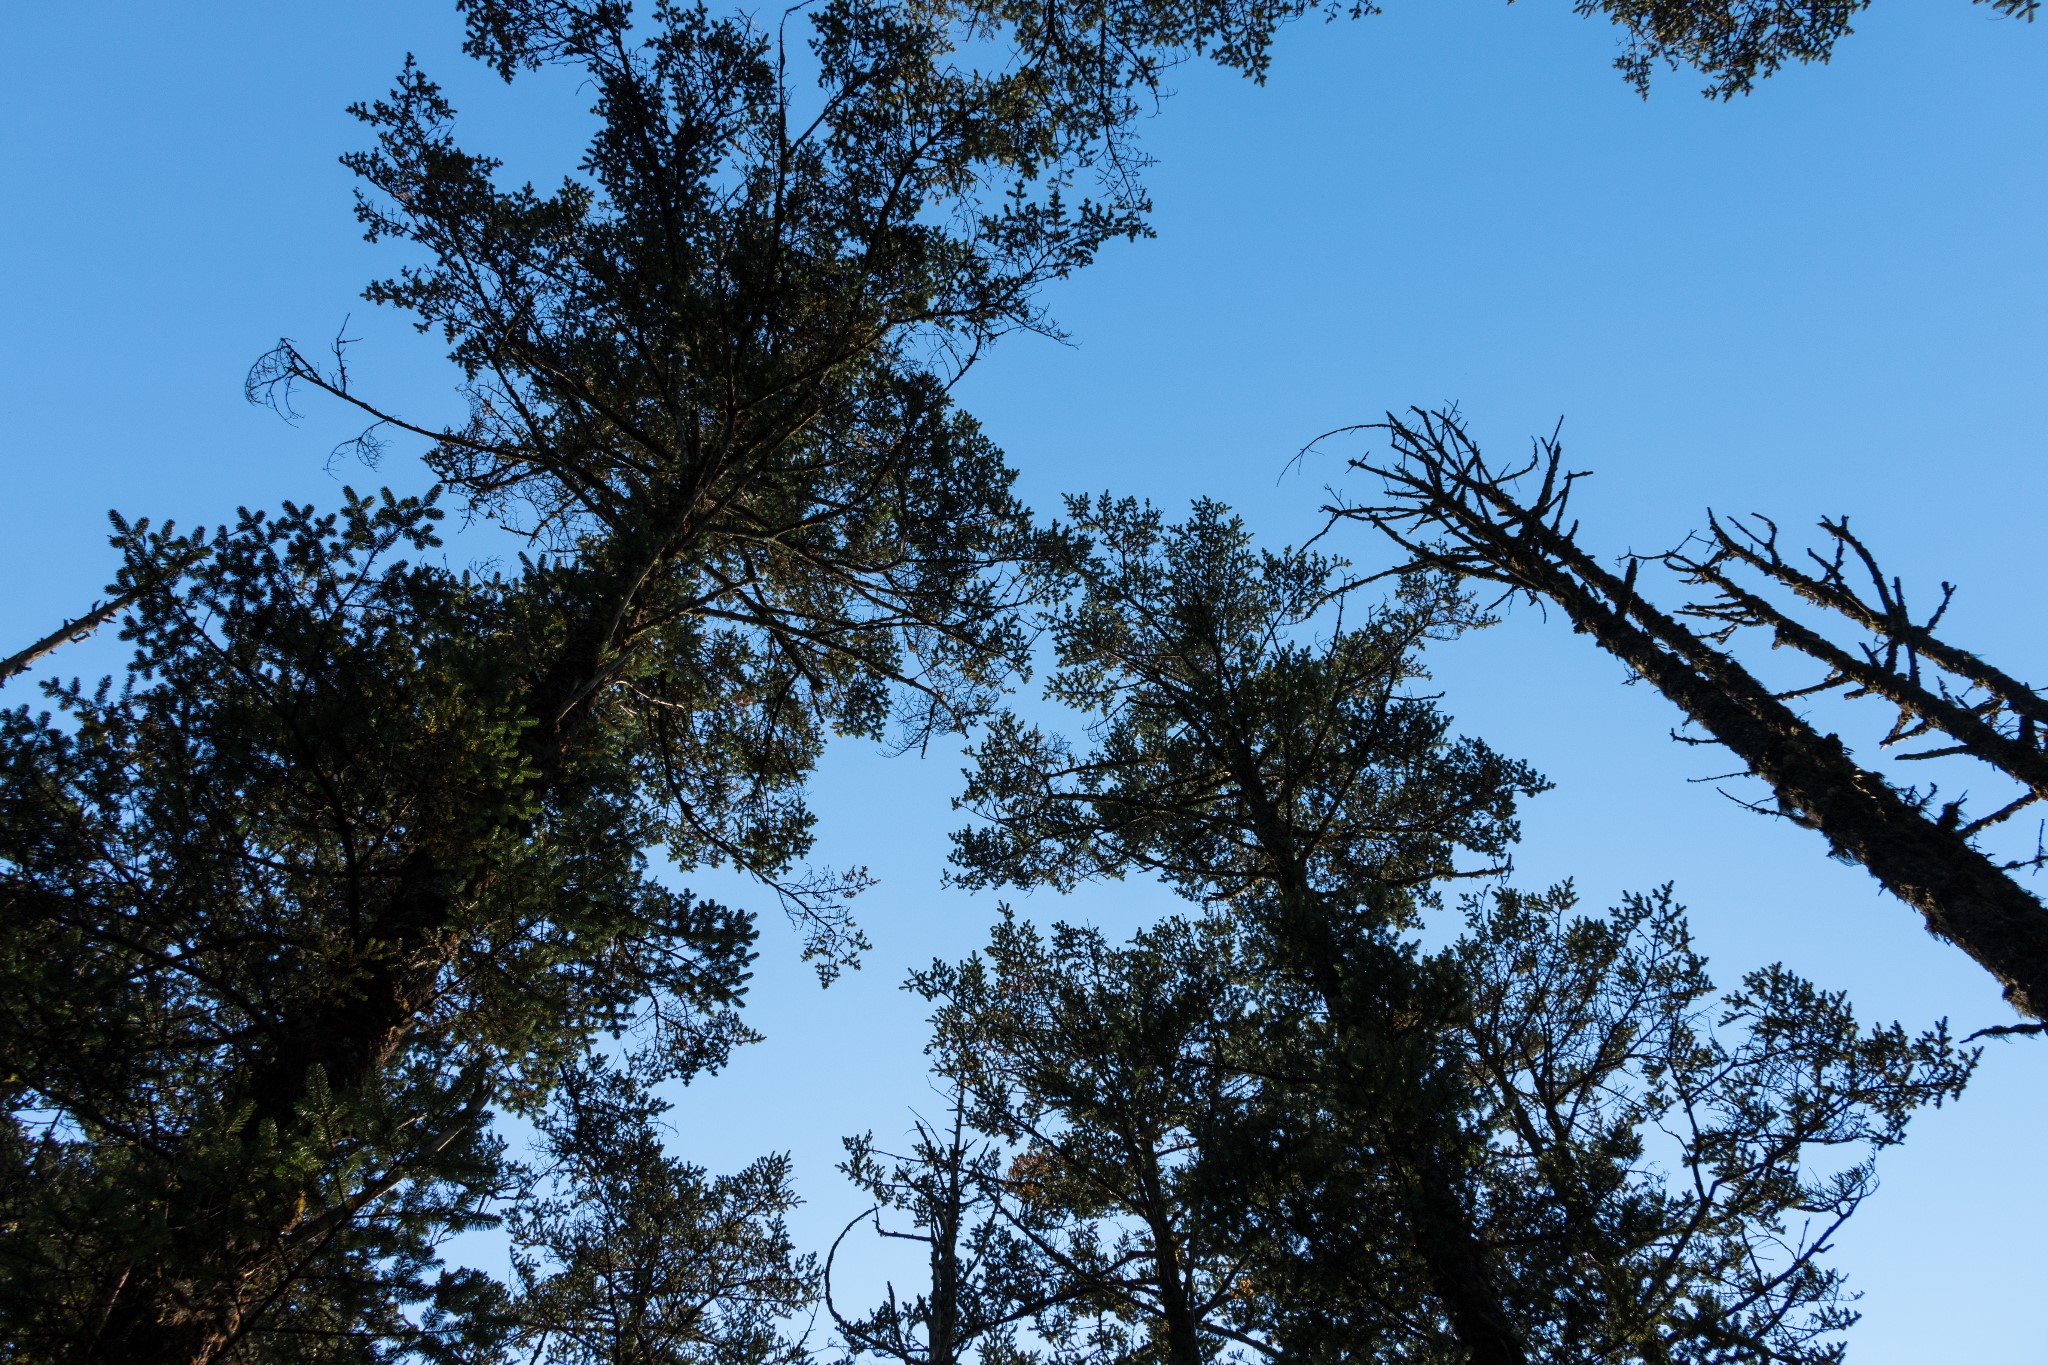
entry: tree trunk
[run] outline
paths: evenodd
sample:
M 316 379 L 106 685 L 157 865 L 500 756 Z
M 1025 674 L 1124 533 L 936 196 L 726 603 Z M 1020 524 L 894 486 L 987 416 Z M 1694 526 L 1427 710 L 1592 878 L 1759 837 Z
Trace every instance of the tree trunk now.
M 1400 1203 L 1418 1257 L 1455 1336 L 1475 1365 L 1527 1365 L 1528 1353 L 1510 1317 L 1494 1273 L 1492 1255 L 1477 1228 L 1443 1152 L 1443 1135 L 1400 1121 L 1379 1120 L 1374 1126 L 1373 1140 L 1392 1157 L 1401 1186 Z M 1355 1037 L 1360 1031 L 1340 969 L 1347 956 L 1315 898 L 1302 891 L 1286 897 L 1291 904 L 1289 935 L 1298 957 L 1287 966 L 1306 975 L 1322 999 L 1334 1027 Z M 1372 1113 L 1394 1097 L 1366 1094 L 1363 1106 Z M 1415 1076 L 1413 1094 L 1422 1093 L 1426 1080 Z
M 1354 467 L 1383 478 L 1392 503 L 1375 507 L 1335 507 L 1333 513 L 1371 522 L 1412 554 L 1415 565 L 1499 584 L 1558 605 L 1575 626 L 1648 681 L 1773 788 L 1784 812 L 1821 832 L 1836 855 L 1862 863 L 1887 890 L 1920 912 L 1929 931 L 1958 946 L 1994 976 L 2013 1007 L 2036 1020 L 2048 1019 L 2048 908 L 1969 841 L 1954 814 L 1932 817 L 1877 775 L 1852 762 L 1838 736 L 1820 734 L 1733 658 L 1636 595 L 1633 566 L 1625 578 L 1605 570 L 1579 547 L 1563 518 L 1574 474 L 1560 472 L 1560 450 L 1553 439 L 1523 471 L 1496 476 L 1453 417 L 1424 413 L 1419 428 L 1389 416 L 1396 460 L 1385 466 L 1355 459 Z M 1533 505 L 1524 505 L 1506 490 L 1515 479 L 1540 467 L 1544 481 Z M 1965 677 L 1982 678 L 1988 671 L 1973 658 L 1948 650 L 1943 656 Z M 2018 695 L 2029 690 L 1997 674 Z
M 371 964 L 349 988 L 296 1018 L 276 1048 L 247 1071 L 225 1102 L 251 1107 L 244 1131 L 253 1143 L 268 1124 L 287 1145 L 300 1126 L 299 1111 L 315 1068 L 340 1103 L 360 1094 L 403 1046 L 420 1009 L 429 1003 L 451 951 L 448 924 L 462 898 L 476 893 L 491 873 L 488 867 L 451 867 L 423 848 L 414 852 L 395 877 L 397 887 L 357 940 L 379 950 L 361 955 Z M 303 1257 L 319 1249 L 294 1246 L 310 1202 L 308 1189 L 270 1192 L 267 1211 L 251 1210 L 247 1188 L 186 1187 L 171 1210 L 171 1251 L 160 1266 L 130 1275 L 118 1288 L 94 1338 L 81 1344 L 79 1359 L 105 1365 L 212 1365 L 233 1345 L 251 1308 L 297 1271 Z M 561 771 L 561 752 L 588 714 L 586 678 L 598 668 L 605 645 L 584 633 L 577 660 L 556 659 L 545 675 L 562 695 L 530 697 L 530 710 L 542 718 L 524 737 L 538 786 Z M 190 1293 L 194 1281 L 213 1287 Z

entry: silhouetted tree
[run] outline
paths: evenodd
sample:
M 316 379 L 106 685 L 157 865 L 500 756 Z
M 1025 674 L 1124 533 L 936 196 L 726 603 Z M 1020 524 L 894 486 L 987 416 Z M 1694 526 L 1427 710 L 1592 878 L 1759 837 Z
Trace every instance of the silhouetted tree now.
M 1818 1254 L 1869 1188 L 1868 1153 L 1897 1140 L 1910 1110 L 1957 1094 L 1971 1063 L 1942 1032 L 1859 1031 L 1842 1001 L 1774 967 L 1717 998 L 1668 895 L 1634 898 L 1605 920 L 1572 917 L 1569 890 L 1471 897 L 1466 938 L 1445 953 L 1423 954 L 1411 935 L 1464 847 L 1497 862 L 1507 851 L 1515 797 L 1541 785 L 1532 773 L 1449 731 L 1431 700 L 1408 692 L 1424 639 L 1475 618 L 1442 580 L 1409 578 L 1398 599 L 1349 627 L 1336 611 L 1337 565 L 1296 552 L 1254 556 L 1241 529 L 1210 504 L 1173 529 L 1136 504 L 1075 502 L 1073 597 L 1046 621 L 1060 665 L 1047 689 L 1092 717 L 1086 753 L 1006 716 L 977 749 L 966 802 L 991 821 L 959 835 L 960 876 L 969 883 L 1051 883 L 1148 870 L 1228 919 L 1174 960 L 1178 1008 L 1144 986 L 1175 930 L 1154 930 L 1117 955 L 1084 931 L 1061 930 L 1050 953 L 1012 926 L 999 930 L 989 963 L 917 979 L 942 1000 L 937 1033 L 991 1076 L 1026 1067 L 1042 1121 L 1005 1130 L 1058 1168 L 1113 1161 L 1137 1189 L 1151 1159 L 1094 1117 L 1150 1084 L 1179 1088 L 1139 1112 L 1202 1115 L 1145 1130 L 1177 1134 L 1175 1181 L 1201 1202 L 1201 1237 L 1229 1254 L 1233 1339 L 1287 1359 L 1592 1360 L 1834 1359 L 1848 1314 Z M 1651 1143 L 1675 1142 L 1675 1178 L 1666 1178 Z M 1204 1046 L 1146 1044 L 1148 1024 Z
M 2006 859 L 1982 846 L 1980 836 L 2042 798 L 2048 766 L 2041 753 L 2048 706 L 2039 693 L 1935 633 L 1950 592 L 1924 620 L 1909 613 L 1903 590 L 1841 519 L 1821 523 L 1833 548 L 1801 565 L 1780 555 L 1775 526 L 1711 519 L 1704 543 L 1657 556 L 1630 556 L 1620 571 L 1608 570 L 1578 544 L 1567 506 L 1577 474 L 1565 470 L 1556 437 L 1540 442 L 1530 461 L 1496 470 L 1454 414 L 1417 412 L 1384 423 L 1391 453 L 1352 461 L 1383 482 L 1384 501 L 1333 507 L 1333 516 L 1373 524 L 1405 549 L 1413 565 L 1487 583 L 1549 603 L 1667 697 L 1772 788 L 1780 812 L 1822 834 L 1832 854 L 1861 863 L 1891 892 L 1919 911 L 1931 932 L 1958 945 L 1997 979 L 2014 1008 L 2037 1019 L 2048 1017 L 2048 908 L 2012 874 L 2041 865 L 2039 856 Z M 1910 758 L 1968 756 L 2022 788 L 1979 818 L 1966 817 L 1961 800 L 1940 801 L 1934 788 L 1901 787 L 1855 760 L 1837 734 L 1824 733 L 1789 703 L 1826 690 L 1874 700 L 1895 710 L 1885 745 L 1937 737 Z M 1732 636 L 1751 628 L 1822 666 L 1819 680 L 1786 691 L 1765 684 L 1727 648 Z M 1637 589 L 1638 570 L 1647 557 L 1707 593 L 1674 613 L 1660 609 Z M 1825 632 L 1828 626 L 1854 633 L 1846 645 Z
M 1450 952 L 1468 989 L 1469 1012 L 1458 1031 L 1481 1105 L 1489 1234 L 1510 1250 L 1515 1300 L 1546 1360 L 1607 1362 L 1839 1361 L 1845 1347 L 1838 1334 L 1856 1320 L 1840 1274 L 1822 1261 L 1840 1227 L 1874 1188 L 1875 1154 L 1901 1141 L 1912 1111 L 1958 1096 L 1976 1060 L 1939 1026 L 1913 1037 L 1897 1025 L 1860 1030 L 1843 995 L 1822 991 L 1777 965 L 1747 974 L 1736 991 L 1716 992 L 1669 890 L 1630 896 L 1605 916 L 1578 915 L 1569 885 L 1536 895 L 1502 888 L 1466 900 L 1467 933 Z
M 606 1066 L 583 1064 L 568 1072 L 543 1123 L 538 1188 L 517 1204 L 510 1219 L 518 1294 L 508 1314 L 514 1357 L 557 1365 L 791 1365 L 810 1359 L 804 1343 L 784 1337 L 783 1322 L 812 1305 L 818 1275 L 812 1258 L 796 1254 L 783 1218 L 796 1203 L 787 1156 L 765 1156 L 732 1176 L 709 1178 L 702 1169 L 667 1156 L 657 1118 L 666 1105 L 648 1095 L 636 1077 Z
M 1654 70 L 1660 65 L 1672 70 L 1690 68 L 1709 78 L 1704 95 L 1725 100 L 1751 92 L 1756 81 L 1771 76 L 1788 63 L 1825 63 L 1871 0 L 1572 0 L 1575 13 L 1605 16 L 1624 31 L 1624 48 L 1614 65 L 1646 97 Z M 2038 0 L 1972 0 L 2008 17 L 2030 22 L 2039 10 Z
M 1096 744 L 1088 754 L 1005 715 L 977 746 L 964 803 L 992 823 L 957 835 L 956 862 L 967 885 L 1071 883 L 1078 878 L 1151 871 L 1197 902 L 1227 905 L 1265 936 L 1272 961 L 1313 985 L 1338 1036 L 1339 1072 L 1397 1175 L 1399 1216 L 1441 1311 L 1475 1361 L 1527 1359 L 1491 1250 L 1477 1233 L 1458 1069 L 1443 1064 L 1440 987 L 1401 969 L 1394 930 L 1413 922 L 1427 888 L 1455 873 L 1459 848 L 1497 859 L 1513 841 L 1515 797 L 1542 785 L 1533 773 L 1471 740 L 1450 741 L 1447 720 L 1426 700 L 1403 694 L 1415 674 L 1414 645 L 1464 618 L 1464 602 L 1437 580 L 1414 579 L 1396 604 L 1312 643 L 1300 631 L 1338 600 L 1337 565 L 1309 554 L 1255 554 L 1241 525 L 1214 504 L 1199 504 L 1190 523 L 1170 529 L 1138 503 L 1074 500 L 1074 531 L 1094 542 L 1071 571 L 1072 598 L 1048 622 L 1059 664 L 1047 694 L 1094 718 Z
M 1259 1344 L 1245 1292 L 1245 1257 L 1204 1214 L 1192 1179 L 1201 1142 L 1245 1099 L 1244 1065 L 1228 1054 L 1253 1040 L 1239 1012 L 1250 1005 L 1227 928 L 1170 919 L 1115 949 L 1097 932 L 1057 925 L 1048 939 L 1006 915 L 982 957 L 913 974 L 911 988 L 935 1004 L 933 1050 L 959 1079 L 974 1129 L 1000 1139 L 1011 1156 L 1003 1172 L 1000 1235 L 1040 1296 L 1062 1310 L 1054 1331 L 1043 1309 L 1033 1315 L 1037 1335 L 1093 1358 L 1195 1365 L 1234 1343 Z
M 934 1002 L 934 1064 L 963 1097 L 946 1141 L 921 1141 L 875 1189 L 945 1191 L 943 1199 L 889 1197 L 930 1252 L 931 1290 L 841 1328 L 855 1352 L 908 1361 L 1194 1362 L 1221 1359 L 1467 1361 L 1401 1224 L 1404 1170 L 1370 1113 L 1344 1037 L 1299 975 L 1279 969 L 1227 913 L 1195 921 L 1170 918 L 1115 949 L 1097 931 L 1057 925 L 1047 937 L 1006 915 L 983 955 L 916 974 L 911 985 Z M 1938 1027 L 1913 1038 L 1897 1026 L 1860 1030 L 1845 1002 L 1774 966 L 1717 993 L 1668 891 L 1630 897 L 1606 916 L 1579 915 L 1569 886 L 1534 895 L 1502 886 L 1465 900 L 1466 934 L 1444 952 L 1407 960 L 1407 990 L 1433 983 L 1461 1009 L 1438 1023 L 1437 1056 L 1466 1079 L 1460 1094 L 1477 1233 L 1491 1249 L 1530 1359 L 1559 1362 L 1838 1361 L 1855 1314 L 1825 1251 L 1874 1185 L 1875 1154 L 1901 1140 L 1912 1112 L 1958 1095 L 1975 1061 Z M 1407 1112 L 1416 1100 L 1390 1087 L 1369 1102 Z
M 839 1169 L 875 1203 L 845 1227 L 827 1255 L 823 1279 L 826 1304 L 845 1343 L 855 1352 L 916 1365 L 960 1365 L 971 1360 L 988 1363 L 1018 1359 L 1016 1340 L 1019 1323 L 1047 1321 L 1061 1310 L 1060 1295 L 1047 1293 L 1006 1228 L 1007 1191 L 1000 1177 L 1000 1155 L 995 1140 L 967 1126 L 968 1095 L 947 1067 L 940 1074 L 948 1086 L 948 1112 L 941 1125 L 916 1119 L 910 1152 L 900 1155 L 877 1149 L 871 1133 L 845 1140 L 848 1156 Z M 833 1295 L 832 1273 L 846 1237 L 866 1223 L 878 1239 L 922 1245 L 929 1286 L 904 1299 L 889 1281 L 883 1302 L 860 1318 L 845 1317 Z
M 1033 536 L 1000 456 L 950 404 L 930 343 L 967 354 L 1008 328 L 1039 325 L 1032 292 L 1140 225 L 1141 201 L 1074 197 L 1105 135 L 1026 70 L 985 75 L 953 58 L 950 15 L 844 0 L 812 16 L 822 109 L 801 127 L 773 33 L 668 5 L 641 31 L 615 5 L 473 5 L 474 51 L 506 72 L 556 62 L 584 74 L 599 124 L 581 173 L 550 194 L 499 184 L 495 164 L 456 145 L 448 103 L 410 66 L 389 98 L 362 109 L 377 148 L 354 157 L 369 235 L 410 243 L 420 262 L 370 291 L 446 337 L 469 382 L 470 418 L 445 431 L 406 423 L 287 343 L 256 368 L 251 391 L 281 403 L 307 385 L 371 409 L 366 449 L 395 427 L 429 439 L 428 464 L 469 507 L 532 535 L 543 553 L 504 578 L 386 564 L 397 544 L 431 545 L 428 508 L 349 502 L 341 519 L 251 514 L 216 541 L 122 530 L 117 584 L 139 654 L 123 686 L 49 691 L 57 717 L 7 713 L 0 843 L 0 1041 L 10 1110 L 0 1293 L 20 1358 L 173 1361 L 438 1349 L 406 1313 L 423 1300 L 453 1324 L 476 1281 L 434 1271 L 434 1242 L 484 1217 L 503 1172 L 485 1117 L 491 1104 L 540 1113 L 562 1065 L 606 1033 L 639 1028 L 653 1071 L 678 1077 L 724 1056 L 750 951 L 752 917 L 659 886 L 646 857 L 737 865 L 783 899 L 828 971 L 860 946 L 844 906 L 864 875 L 808 876 L 801 784 L 829 732 L 880 734 L 898 700 L 911 737 L 974 713 L 1022 648 L 995 575 Z
M 465 379 L 466 420 L 439 426 L 384 409 L 333 359 L 283 343 L 251 371 L 250 396 L 285 408 L 310 389 L 363 410 L 362 454 L 407 433 L 464 509 L 531 538 L 517 571 L 472 575 L 391 560 L 434 545 L 430 505 L 347 498 L 339 515 L 249 513 L 213 538 L 118 524 L 119 573 L 106 599 L 0 665 L 0 680 L 121 613 L 138 652 L 120 687 L 47 686 L 51 714 L 0 715 L 0 1055 L 6 1056 L 0 1307 L 14 1358 L 176 1362 L 461 1357 L 502 1346 L 524 1312 L 580 1323 L 566 1296 L 611 1292 L 587 1257 L 667 1254 L 598 1211 L 635 1189 L 702 1211 L 738 1200 L 769 1230 L 784 1189 L 773 1170 L 711 1186 L 639 1140 L 588 1169 L 594 1222 L 529 1208 L 548 1265 L 520 1297 L 435 1259 L 442 1238 L 489 1222 L 513 1171 L 490 1128 L 494 1107 L 554 1123 L 559 1089 L 607 1035 L 630 1035 L 636 1077 L 683 1079 L 735 1045 L 753 918 L 662 886 L 648 860 L 738 867 L 783 903 L 827 977 L 862 946 L 845 904 L 866 874 L 810 874 L 802 782 L 832 732 L 920 739 L 980 714 L 1027 651 L 1013 608 L 1035 588 L 1004 571 L 1021 557 L 1060 561 L 1010 493 L 1011 471 L 947 392 L 962 368 L 1005 331 L 1049 328 L 1037 291 L 1146 229 L 1131 122 L 1172 63 L 1201 53 L 1262 75 L 1273 28 L 1311 5 L 967 7 L 833 0 L 803 16 L 817 90 L 795 88 L 783 29 L 660 2 L 641 25 L 615 0 L 466 0 L 470 52 L 504 75 L 563 66 L 594 96 L 597 128 L 578 171 L 552 192 L 504 182 L 498 160 L 462 148 L 440 88 L 409 63 L 388 97 L 357 109 L 376 145 L 351 157 L 366 234 L 412 248 L 414 263 L 368 291 L 444 338 Z M 1282 695 L 1253 699 L 1217 746 L 1168 744 L 1164 772 L 1081 794 L 1137 818 L 1046 862 L 1092 872 L 1147 866 L 1244 908 L 1363 1055 L 1425 1087 L 1416 1116 L 1462 1112 L 1434 1090 L 1438 1031 L 1361 986 L 1457 846 L 1498 855 L 1527 773 L 1477 746 L 1445 745 L 1431 711 L 1396 697 L 1371 660 L 1458 615 L 1453 592 L 1419 579 L 1402 606 L 1324 655 L 1289 653 Z M 1523 1358 L 1489 1251 L 1474 1233 L 1465 1135 L 1416 1117 L 1379 1134 L 1402 1152 L 1399 1213 L 1444 1312 L 1479 1360 Z M 1160 705 L 1246 702 L 1183 645 L 1265 648 L 1195 624 L 1148 647 Z M 1665 53 L 1750 75 L 1815 49 L 1767 37 L 1756 59 L 1602 4 Z M 1312 755 L 1257 756 L 1267 705 L 1327 712 Z M 1048 832 L 962 851 L 994 880 L 1000 859 L 1070 835 L 1054 801 L 1030 808 Z M 1289 564 L 1268 587 L 1312 613 L 1316 571 Z M 1297 791 L 1298 761 L 1335 764 L 1384 755 Z M 1440 780 L 1394 787 L 1375 776 L 1388 764 L 1429 767 Z M 618 1349 L 697 1350 L 665 1326 Z M 661 1287 L 663 1325 L 697 1289 Z M 746 1245 L 779 1265 L 774 1232 Z

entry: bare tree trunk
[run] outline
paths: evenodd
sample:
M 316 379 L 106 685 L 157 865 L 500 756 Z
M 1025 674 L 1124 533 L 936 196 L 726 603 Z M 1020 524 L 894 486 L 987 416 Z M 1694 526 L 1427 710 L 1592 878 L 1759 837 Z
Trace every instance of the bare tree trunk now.
M 1773 788 L 1784 813 L 1822 833 L 1834 853 L 1863 864 L 1887 890 L 1919 911 L 1929 931 L 1957 945 L 1994 976 L 2015 1009 L 2036 1019 L 2048 1018 L 2048 908 L 1970 841 L 1953 809 L 1931 816 L 1878 775 L 1854 763 L 1838 736 L 1820 734 L 1728 654 L 1636 595 L 1633 566 L 1625 577 L 1605 570 L 1580 548 L 1562 518 L 1574 474 L 1559 475 L 1559 449 L 1554 438 L 1528 466 L 1496 475 L 1453 418 L 1418 413 L 1419 426 L 1389 417 L 1395 457 L 1389 465 L 1353 464 L 1384 479 L 1392 503 L 1373 507 L 1335 507 L 1333 515 L 1371 521 L 1409 551 L 1417 564 L 1500 584 L 1557 605 L 1574 625 L 1648 681 Z M 1517 501 L 1507 487 L 1541 463 L 1543 486 L 1532 505 Z

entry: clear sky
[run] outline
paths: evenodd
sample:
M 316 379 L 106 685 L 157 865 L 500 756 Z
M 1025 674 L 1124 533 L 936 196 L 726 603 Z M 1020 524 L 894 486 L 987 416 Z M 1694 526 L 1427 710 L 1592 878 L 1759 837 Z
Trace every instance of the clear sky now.
M 1645 104 L 1610 69 L 1612 29 L 1571 17 L 1566 0 L 1389 0 L 1383 17 L 1288 33 L 1266 88 L 1196 67 L 1146 131 L 1160 239 L 1119 249 L 1048 297 L 1072 344 L 1018 338 L 999 347 L 962 390 L 1043 508 L 1071 489 L 1230 501 L 1275 542 L 1307 535 L 1337 460 L 1282 470 L 1309 437 L 1397 406 L 1459 400 L 1481 439 L 1505 453 L 1561 417 L 1572 462 L 1599 472 L 1583 493 L 1588 540 L 1603 551 L 1669 547 L 1713 507 L 1767 512 L 1794 526 L 1846 511 L 1910 582 L 1958 581 L 1955 634 L 2023 678 L 2048 676 L 2038 608 L 2048 433 L 2048 272 L 2041 249 L 2047 198 L 2048 35 L 1959 0 L 1880 0 L 1828 67 L 1786 72 L 1732 105 L 1701 101 L 1687 73 L 1666 76 Z M 338 155 L 362 140 L 342 106 L 380 93 L 410 50 L 464 108 L 467 142 L 546 182 L 574 159 L 586 101 L 565 78 L 501 89 L 456 56 L 457 22 L 439 3 L 141 5 L 10 5 L 0 19 L 0 470 L 0 644 L 8 652 L 88 605 L 110 573 L 104 510 L 207 521 L 283 498 L 333 503 L 339 482 L 421 484 L 402 451 L 378 472 L 327 463 L 346 421 L 316 407 L 297 428 L 241 402 L 246 366 L 281 333 L 315 344 L 347 324 L 364 382 L 416 414 L 455 414 L 451 374 L 431 344 L 354 297 L 389 261 L 358 241 Z M 1436 672 L 1463 727 L 1540 766 L 1558 786 L 1529 809 L 1519 876 L 1535 883 L 1571 874 L 1591 902 L 1672 879 L 1722 980 L 1775 959 L 1853 996 L 1866 1016 L 1971 1029 L 2009 1019 L 1984 975 L 1806 833 L 1743 813 L 1702 778 L 1728 765 L 1664 739 L 1674 715 L 1583 640 L 1526 612 L 1441 653 Z M 822 860 L 867 863 L 883 880 L 863 908 L 876 949 L 865 969 L 822 994 L 772 922 L 752 1009 L 769 1040 L 681 1098 L 681 1148 L 717 1169 L 772 1147 L 795 1152 L 814 1246 L 857 1208 L 831 1171 L 842 1132 L 898 1133 L 923 1091 L 920 1009 L 896 988 L 906 967 L 978 944 L 995 903 L 939 889 L 957 762 L 884 758 L 842 746 L 818 781 Z M 1961 1105 L 1921 1118 L 1835 1257 L 1866 1295 L 1852 1360 L 2042 1360 L 2037 1246 L 2048 1208 L 2038 1157 L 2048 1113 L 2048 1045 L 1995 1045 Z M 1158 891 L 1128 887 L 1021 903 L 1028 916 L 1133 925 L 1166 905 Z M 95 643 L 62 660 L 90 674 L 118 657 Z M 1369 563 L 1379 548 L 1355 535 L 1340 547 Z

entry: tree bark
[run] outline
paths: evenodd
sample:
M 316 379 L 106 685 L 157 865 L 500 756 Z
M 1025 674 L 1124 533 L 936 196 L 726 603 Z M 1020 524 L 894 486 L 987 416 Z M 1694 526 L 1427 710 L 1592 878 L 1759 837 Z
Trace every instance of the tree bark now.
M 420 1010 L 428 1004 L 453 947 L 447 927 L 461 898 L 476 893 L 490 869 L 448 866 L 430 850 L 418 849 L 403 864 L 382 912 L 363 928 L 358 941 L 381 949 L 346 992 L 293 1020 L 276 1049 L 248 1070 L 228 1102 L 250 1106 L 243 1132 L 254 1142 L 268 1124 L 288 1143 L 296 1127 L 311 1075 L 317 1068 L 331 1093 L 341 1099 L 361 1093 L 404 1044 Z M 246 1188 L 185 1188 L 171 1230 L 171 1252 L 157 1273 L 133 1273 L 119 1286 L 93 1340 L 81 1344 L 80 1359 L 99 1365 L 212 1365 L 236 1343 L 250 1308 L 295 1272 L 300 1255 L 292 1241 L 302 1229 L 308 1201 L 301 1190 L 277 1192 L 261 1239 L 252 1243 L 224 1222 L 239 1205 L 237 1224 L 252 1226 Z M 543 674 L 556 694 L 529 699 L 530 712 L 543 719 L 525 732 L 524 745 L 542 788 L 560 772 L 562 751 L 588 714 L 588 683 L 610 641 L 570 632 L 575 658 L 557 657 Z M 215 1287 L 211 1294 L 190 1295 L 181 1286 L 201 1277 Z
M 1993 975 L 2016 1010 L 2035 1019 L 2048 1019 L 2048 908 L 1975 847 L 1955 824 L 1925 813 L 1877 774 L 1856 765 L 1837 735 L 1821 735 L 1735 660 L 1635 594 L 1634 583 L 1600 567 L 1561 525 L 1565 486 L 1557 483 L 1554 445 L 1542 495 L 1532 509 L 1509 496 L 1455 427 L 1416 429 L 1394 422 L 1396 446 L 1412 467 L 1359 466 L 1386 479 L 1400 506 L 1338 511 L 1371 521 L 1416 555 L 1419 564 L 1500 583 L 1556 604 L 1573 624 L 1649 682 L 1772 787 L 1786 813 L 1823 834 L 1834 853 L 1861 863 L 1888 891 L 1920 912 L 1929 931 L 1959 947 Z M 1438 525 L 1457 537 L 1454 547 L 1419 543 L 1399 525 Z

